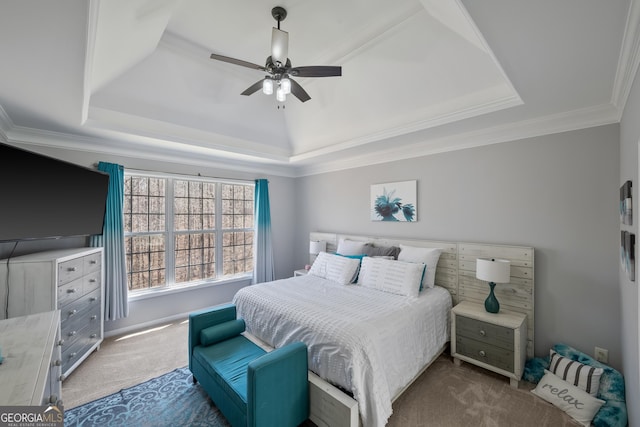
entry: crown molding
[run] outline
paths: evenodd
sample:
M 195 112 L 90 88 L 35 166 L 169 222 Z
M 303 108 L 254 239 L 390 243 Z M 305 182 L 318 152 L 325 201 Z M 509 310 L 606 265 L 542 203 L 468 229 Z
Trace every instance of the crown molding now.
M 265 149 L 263 144 L 259 144 L 246 139 L 236 138 L 204 130 L 178 125 L 171 123 L 97 107 L 90 107 L 90 115 L 85 125 L 93 129 L 106 131 L 135 142 L 139 140 L 142 142 L 148 139 L 166 144 L 179 145 L 183 151 L 200 150 L 207 150 L 213 152 L 222 157 L 234 157 L 241 160 L 261 162 L 289 163 L 289 150 L 270 148 Z
M 295 163 L 338 152 L 370 143 L 401 136 L 411 133 L 421 131 L 443 125 L 521 105 L 524 103 L 518 94 L 515 91 L 513 94 L 468 108 L 443 114 L 423 120 L 419 120 L 386 129 L 346 141 L 318 149 L 294 155 L 291 156 L 291 162 Z
M 188 150 L 180 150 L 165 141 L 158 141 L 151 138 L 137 138 L 132 142 L 121 137 L 111 138 L 76 135 L 15 126 L 0 105 L 0 137 L 6 142 L 49 147 L 98 154 L 103 154 L 204 167 L 211 167 L 293 178 L 332 172 L 476 147 L 610 124 L 619 122 L 618 108 L 610 104 L 599 106 L 571 111 L 543 117 L 432 139 L 425 139 L 389 149 L 368 153 L 359 153 L 351 157 L 343 155 L 339 160 L 316 161 L 312 164 L 297 164 L 293 162 L 281 165 L 271 165 L 254 162 L 231 159 L 215 154 L 212 150 L 190 146 Z M 157 150 L 159 142 L 164 149 Z M 342 155 L 336 152 L 336 156 Z
M 616 73 L 612 95 L 612 103 L 618 110 L 618 121 L 622 116 L 629 95 L 640 63 L 640 5 L 637 0 L 631 0 L 623 37 Z
M 81 124 L 87 120 L 88 116 L 90 99 L 93 91 L 92 82 L 92 77 L 98 24 L 98 20 L 100 5 L 100 0 L 90 0 L 87 9 L 86 34 L 86 42 L 84 64 L 84 69 L 82 89 L 82 99 Z
M 296 177 L 308 176 L 409 159 L 418 157 L 518 140 L 552 134 L 611 124 L 619 122 L 618 109 L 610 104 L 596 106 L 512 123 L 433 139 L 426 138 L 421 141 L 406 144 L 401 147 L 397 146 L 391 149 L 377 151 L 373 153 L 360 153 L 351 157 L 343 157 L 338 160 L 332 160 L 299 166 Z
M 277 165 L 226 158 L 206 149 L 196 149 L 184 150 L 179 147 L 149 138 L 145 141 L 138 139 L 134 142 L 120 138 L 109 138 L 97 136 L 84 136 L 17 126 L 13 126 L 7 134 L 6 142 L 14 144 L 38 146 L 96 154 L 148 160 L 185 165 L 232 170 L 242 172 L 266 174 L 291 178 L 295 177 L 295 170 L 288 165 Z M 163 149 L 158 150 L 159 144 Z

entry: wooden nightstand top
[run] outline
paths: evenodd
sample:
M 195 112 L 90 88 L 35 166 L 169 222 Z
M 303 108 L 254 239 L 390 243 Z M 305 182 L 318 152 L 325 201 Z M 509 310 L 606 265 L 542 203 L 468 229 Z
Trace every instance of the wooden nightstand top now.
M 455 314 L 498 325 L 512 328 L 516 328 L 520 326 L 526 318 L 526 315 L 522 313 L 510 312 L 502 309 L 497 313 L 491 313 L 487 312 L 482 304 L 480 304 L 468 301 L 463 301 L 455 306 L 452 310 Z

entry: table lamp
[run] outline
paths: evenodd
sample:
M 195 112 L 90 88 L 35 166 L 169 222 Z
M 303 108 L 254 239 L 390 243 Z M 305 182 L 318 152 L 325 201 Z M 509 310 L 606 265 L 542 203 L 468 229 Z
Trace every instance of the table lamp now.
M 498 313 L 500 307 L 499 303 L 494 294 L 494 288 L 496 283 L 510 283 L 510 261 L 505 259 L 485 258 L 478 258 L 476 265 L 476 277 L 481 280 L 489 281 L 490 291 L 489 295 L 485 301 L 485 310 L 490 313 Z
M 311 262 L 312 264 L 316 256 L 321 252 L 325 252 L 326 250 L 327 243 L 326 241 L 318 240 L 311 240 L 310 243 L 309 248 L 309 252 L 311 256 Z

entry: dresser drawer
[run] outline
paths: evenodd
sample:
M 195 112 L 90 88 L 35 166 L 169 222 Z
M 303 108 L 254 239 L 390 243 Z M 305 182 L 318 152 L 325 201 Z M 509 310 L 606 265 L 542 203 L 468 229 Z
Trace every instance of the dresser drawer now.
M 512 351 L 514 350 L 514 332 L 513 328 L 509 328 L 489 323 L 459 315 L 456 315 L 456 335 L 469 338 L 473 340 Z
M 83 261 L 82 257 L 77 258 L 62 262 L 58 263 L 58 287 L 72 281 L 82 276 L 83 274 Z
M 457 353 L 485 363 L 500 369 L 510 372 L 514 372 L 514 352 L 503 348 L 490 345 L 486 343 L 458 335 L 456 338 L 456 351 Z
M 93 254 L 87 255 L 83 257 L 83 274 L 87 274 L 92 272 L 101 271 L 102 254 L 99 252 Z
M 91 324 L 79 332 L 75 340 L 66 348 L 63 345 L 62 358 L 62 372 L 66 372 L 79 360 L 86 355 L 90 348 L 101 340 L 99 325 L 97 324 Z
M 96 289 L 100 288 L 101 284 L 101 272 L 99 271 L 89 273 L 83 277 L 83 293 L 86 294 Z
M 84 278 L 78 278 L 78 279 L 60 286 L 57 288 L 58 296 L 58 308 L 61 309 L 66 305 L 76 300 L 84 294 L 83 288 L 84 288 Z
M 61 326 L 63 333 L 71 327 L 70 325 L 77 319 L 79 319 L 84 322 L 87 322 L 88 316 L 92 316 L 87 314 L 91 311 L 99 316 L 100 308 L 100 289 L 97 289 L 92 292 L 68 304 L 61 308 Z

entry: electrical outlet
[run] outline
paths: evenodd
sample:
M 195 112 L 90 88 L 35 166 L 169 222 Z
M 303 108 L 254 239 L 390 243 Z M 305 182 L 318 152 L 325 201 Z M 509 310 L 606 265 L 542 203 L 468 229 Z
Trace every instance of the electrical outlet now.
M 596 346 L 595 349 L 595 359 L 600 362 L 603 363 L 608 363 L 608 350 Z

